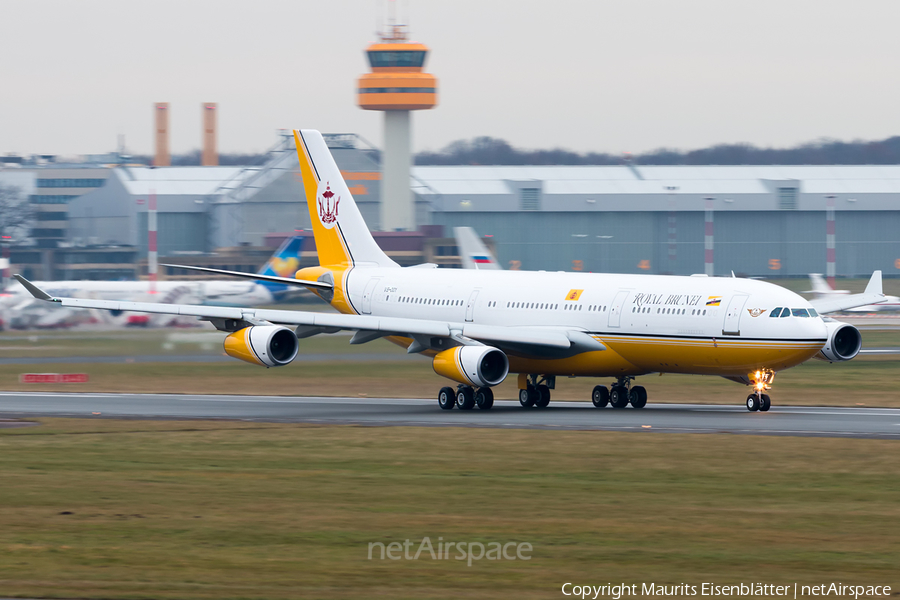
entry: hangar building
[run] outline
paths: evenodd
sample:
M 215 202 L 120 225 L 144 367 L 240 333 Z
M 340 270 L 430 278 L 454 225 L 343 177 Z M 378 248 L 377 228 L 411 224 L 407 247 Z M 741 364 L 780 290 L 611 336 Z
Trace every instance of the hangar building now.
M 444 258 L 456 252 L 445 240 L 429 245 L 428 238 L 452 235 L 452 227 L 467 225 L 490 237 L 500 262 L 508 268 L 688 274 L 703 273 L 710 255 L 714 274 L 771 277 L 799 277 L 826 270 L 826 209 L 831 195 L 835 214 L 836 268 L 838 276 L 863 276 L 882 268 L 887 276 L 900 274 L 900 166 L 416 166 L 409 181 L 415 198 L 417 227 L 433 226 L 406 246 L 407 263 Z M 106 185 L 69 202 L 69 241 L 76 246 L 97 244 L 134 246 L 145 256 L 146 196 L 155 188 L 159 209 L 160 255 L 209 255 L 218 249 L 271 246 L 285 236 L 310 227 L 292 137 L 285 135 L 263 165 L 248 167 L 115 167 Z M 370 228 L 379 229 L 381 171 L 378 152 L 353 135 L 331 135 L 326 138 Z M 706 253 L 706 219 L 712 217 L 712 255 Z

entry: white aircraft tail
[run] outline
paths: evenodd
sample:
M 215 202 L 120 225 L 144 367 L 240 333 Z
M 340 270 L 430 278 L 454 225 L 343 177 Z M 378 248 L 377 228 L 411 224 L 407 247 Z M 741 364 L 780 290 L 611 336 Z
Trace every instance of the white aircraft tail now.
M 470 227 L 454 227 L 454 233 L 459 251 L 460 259 L 464 269 L 491 270 L 501 270 L 496 260 L 485 245 L 474 229 Z
M 320 132 L 313 130 L 294 130 L 302 178 L 319 260 L 321 266 L 338 267 L 366 266 L 399 267 L 379 247 L 373 238 Z
M 845 295 L 851 293 L 847 290 L 834 290 L 821 274 L 816 273 L 809 274 L 812 289 L 804 293 L 813 293 L 816 298 L 822 298 L 833 297 L 837 295 Z
M 827 295 L 833 293 L 834 291 L 828 284 L 822 275 L 817 273 L 810 273 L 809 277 L 812 289 L 811 292 L 818 295 Z

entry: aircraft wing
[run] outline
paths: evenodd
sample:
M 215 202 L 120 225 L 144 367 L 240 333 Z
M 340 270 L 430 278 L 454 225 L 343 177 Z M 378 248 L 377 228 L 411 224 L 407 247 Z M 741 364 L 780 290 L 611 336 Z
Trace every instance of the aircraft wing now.
M 584 349 L 605 350 L 605 346 L 584 332 L 576 329 L 533 327 L 511 327 L 447 321 L 364 315 L 353 315 L 299 311 L 154 303 L 73 298 L 54 298 L 17 273 L 15 278 L 37 298 L 66 307 L 98 309 L 192 316 L 208 320 L 261 321 L 285 325 L 302 326 L 310 335 L 346 330 L 376 333 L 367 339 L 393 335 L 412 337 L 466 338 L 508 347 L 554 350 Z
M 866 305 L 877 304 L 886 300 L 886 297 L 883 292 L 882 279 L 882 270 L 875 270 L 868 283 L 864 292 L 860 294 L 837 295 L 832 297 L 823 297 L 810 300 L 810 304 L 815 308 L 818 313 L 824 314 L 846 310 Z
M 296 286 L 309 287 L 320 289 L 332 289 L 333 285 L 329 283 L 320 281 L 312 281 L 300 280 L 292 278 L 248 273 L 195 266 L 167 264 L 162 264 L 161 266 L 184 269 L 242 278 Z

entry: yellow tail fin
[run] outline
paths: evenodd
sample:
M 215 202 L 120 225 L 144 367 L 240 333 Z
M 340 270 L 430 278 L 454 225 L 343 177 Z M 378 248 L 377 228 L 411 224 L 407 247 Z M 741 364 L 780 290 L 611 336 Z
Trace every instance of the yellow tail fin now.
M 398 265 L 384 254 L 372 237 L 338 168 L 320 132 L 313 130 L 294 130 L 302 178 L 320 264 L 324 266 L 346 267 L 363 266 L 397 267 Z

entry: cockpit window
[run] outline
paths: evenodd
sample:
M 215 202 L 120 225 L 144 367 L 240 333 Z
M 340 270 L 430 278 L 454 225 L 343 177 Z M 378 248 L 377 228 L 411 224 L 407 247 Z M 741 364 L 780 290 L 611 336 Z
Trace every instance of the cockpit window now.
M 818 314 L 816 310 L 812 308 L 808 309 L 808 310 L 810 317 L 818 317 Z
M 790 316 L 791 312 L 789 308 L 784 308 L 782 311 L 781 318 L 791 317 Z
M 770 318 L 775 318 L 779 317 L 781 313 L 782 307 L 778 307 L 774 309 L 773 309 L 771 313 L 770 314 Z
M 793 316 L 798 317 L 809 317 L 809 313 L 808 313 L 807 309 L 798 309 L 794 308 L 796 309 L 791 309 Z

